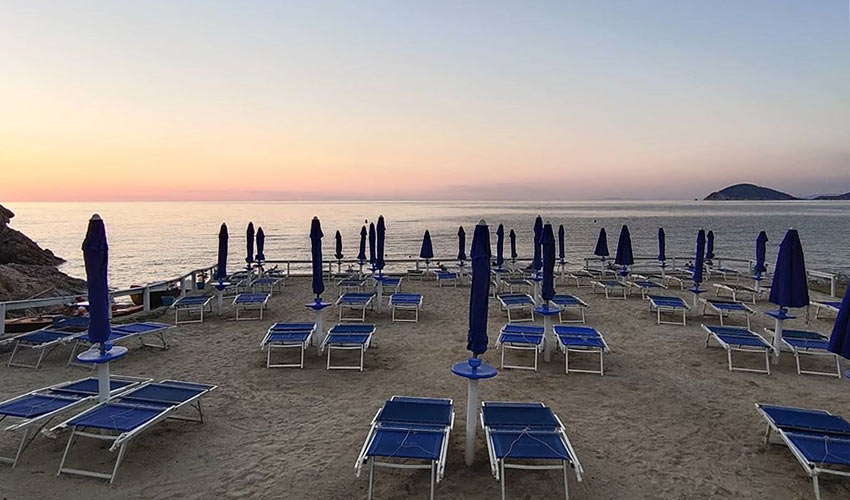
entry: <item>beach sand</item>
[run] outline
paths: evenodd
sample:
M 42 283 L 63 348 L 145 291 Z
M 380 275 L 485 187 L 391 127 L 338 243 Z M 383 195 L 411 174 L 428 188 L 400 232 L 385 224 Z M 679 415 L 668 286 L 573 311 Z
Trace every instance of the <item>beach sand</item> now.
M 205 399 L 205 424 L 170 421 L 151 429 L 131 444 L 115 485 L 94 479 L 55 475 L 66 439 L 36 438 L 15 471 L 0 465 L 0 499 L 143 498 L 218 498 L 357 499 L 366 497 L 367 477 L 355 478 L 353 467 L 373 415 L 386 399 L 394 395 L 449 397 L 455 401 L 456 420 L 449 447 L 445 479 L 437 486 L 437 499 L 487 499 L 499 497 L 499 484 L 490 474 L 483 433 L 479 428 L 475 464 L 469 469 L 463 460 L 467 383 L 450 372 L 451 365 L 465 359 L 468 287 L 440 288 L 433 282 L 404 282 L 402 290 L 424 294 L 424 305 L 419 324 L 391 323 L 389 311 L 367 314 L 367 321 L 378 324 L 373 347 L 366 354 L 364 371 L 325 371 L 325 358 L 309 351 L 304 369 L 267 369 L 259 343 L 273 321 L 312 321 L 313 314 L 303 306 L 311 297 L 308 278 L 292 278 L 282 292 L 275 294 L 263 321 L 233 322 L 233 310 L 227 306 L 224 320 L 212 315 L 202 324 L 180 326 L 168 331 L 169 351 L 161 352 L 132 346 L 129 356 L 113 365 L 112 373 L 214 383 L 220 387 Z M 850 417 L 850 386 L 845 379 L 796 375 L 793 356 L 785 353 L 772 375 L 728 372 L 724 350 L 705 347 L 700 323 L 716 324 L 716 319 L 690 316 L 688 326 L 655 325 L 655 316 L 637 293 L 627 300 L 607 300 L 585 288 L 558 285 L 559 291 L 578 295 L 589 303 L 588 324 L 602 332 L 613 350 L 605 359 L 606 375 L 565 374 L 563 354 L 540 366 L 538 373 L 505 369 L 496 378 L 482 382 L 481 400 L 543 401 L 562 419 L 586 473 L 580 484 L 570 475 L 570 497 L 578 500 L 743 498 L 750 499 L 814 498 L 810 482 L 790 452 L 780 444 L 762 445 L 764 425 L 753 405 L 757 402 L 820 408 Z M 66 347 L 48 356 L 41 370 L 0 367 L 0 398 L 4 399 L 43 386 L 87 375 L 86 370 L 65 367 Z M 428 498 L 428 472 L 377 469 L 374 499 Z M 563 498 L 562 475 L 558 472 L 507 471 L 509 499 Z M 74 450 L 71 465 L 94 459 L 101 469 L 109 469 L 115 456 L 94 442 L 81 441 Z M 497 367 L 499 353 L 492 346 L 506 317 L 491 300 L 489 329 L 491 347 L 483 359 Z M 824 499 L 850 498 L 850 480 L 827 478 L 821 482 Z M 770 305 L 760 301 L 753 319 L 753 330 L 774 325 L 762 312 Z M 759 355 L 736 354 L 736 363 L 764 366 Z M 833 321 L 812 319 L 808 327 L 829 334 Z M 336 322 L 336 308 L 326 310 L 325 325 Z M 3 453 L 11 452 L 11 436 L 1 436 Z M 670 293 L 692 300 L 690 293 L 671 289 Z M 830 361 L 808 361 L 828 371 Z M 788 326 L 806 327 L 803 315 Z M 597 359 L 590 355 L 583 362 L 593 367 Z M 326 298 L 335 297 L 335 289 L 329 285 Z M 160 320 L 174 321 L 170 310 Z

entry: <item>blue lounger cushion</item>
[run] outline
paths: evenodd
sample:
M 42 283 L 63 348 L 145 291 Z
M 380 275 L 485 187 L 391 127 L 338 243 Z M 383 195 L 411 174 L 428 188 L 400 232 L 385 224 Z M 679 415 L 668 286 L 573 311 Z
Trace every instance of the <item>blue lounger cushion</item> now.
M 542 326 L 530 325 L 522 325 L 508 324 L 503 327 L 500 333 L 499 339 L 499 343 L 523 344 L 538 345 L 542 344 L 544 337 L 544 329 Z
M 558 422 L 550 408 L 539 405 L 506 405 L 500 404 L 496 405 L 487 403 L 482 409 L 483 421 L 485 426 L 503 428 L 534 428 L 540 430 L 553 430 L 559 427 Z
M 658 283 L 652 281 L 644 280 L 640 280 L 638 281 L 634 281 L 633 283 L 642 288 L 665 288 L 664 286 Z
M 379 280 L 382 284 L 383 286 L 390 287 L 397 287 L 401 282 L 401 278 L 396 278 L 384 277 Z
M 186 306 L 197 306 L 206 304 L 212 297 L 209 295 L 202 295 L 200 296 L 191 296 L 183 297 L 177 300 L 173 305 L 173 307 Z
M 369 302 L 375 295 L 371 293 L 346 293 L 339 298 L 338 302 L 346 304 L 365 304 Z
M 556 305 L 563 306 L 584 306 L 585 304 L 578 298 L 572 295 L 566 294 L 559 294 L 554 296 L 552 300 Z
M 533 304 L 533 299 L 527 295 L 523 294 L 506 294 L 499 296 L 499 300 L 503 303 L 507 305 L 528 304 Z
M 142 425 L 158 416 L 168 405 L 129 404 L 117 402 L 105 404 L 99 408 L 71 420 L 68 424 L 79 427 L 95 428 L 121 432 L 128 432 Z
M 822 410 L 815 410 L 787 407 L 764 405 L 759 406 L 766 413 L 778 428 L 799 433 L 812 433 L 850 436 L 850 423 L 842 417 L 834 415 Z
M 199 386 L 195 387 L 184 384 L 157 383 L 155 384 L 149 384 L 132 391 L 128 394 L 121 397 L 121 401 L 130 401 L 148 404 L 158 404 L 177 405 L 189 400 L 207 391 L 209 387 L 203 386 Z
M 434 429 L 411 429 L 407 428 L 395 429 L 388 427 L 381 427 L 376 432 L 367 452 L 367 456 L 376 456 L 400 458 L 408 458 L 430 460 L 438 460 L 441 456 L 443 441 L 445 435 L 442 427 Z
M 422 295 L 418 294 L 404 293 L 406 294 L 396 293 L 391 296 L 392 303 L 397 304 L 419 304 L 422 300 Z
M 387 423 L 391 422 L 401 424 L 418 424 L 434 426 L 446 426 L 451 425 L 452 406 L 448 403 L 442 404 L 432 402 L 403 400 L 395 399 L 386 402 L 377 417 L 377 422 Z
M 99 392 L 99 383 L 97 378 L 91 377 L 60 387 L 51 389 L 50 392 L 64 394 L 86 396 L 97 395 Z M 110 390 L 113 391 L 125 387 L 134 383 L 134 382 L 123 380 L 117 380 L 111 377 L 110 382 Z
M 325 343 L 339 345 L 362 345 L 369 341 L 371 335 L 367 334 L 335 333 L 330 333 Z
M 374 332 L 375 328 L 374 324 L 338 324 L 331 329 L 330 333 L 339 334 L 370 334 Z
M 235 299 L 237 303 L 260 303 L 265 302 L 269 298 L 268 294 L 264 293 L 245 293 L 238 295 Z
M 624 283 L 618 281 L 612 280 L 606 280 L 604 281 L 600 281 L 599 283 L 604 286 L 607 287 L 625 287 Z
M 684 300 L 678 297 L 664 296 L 652 295 L 647 296 L 656 306 L 676 308 L 685 308 L 687 305 Z
M 814 435 L 794 433 L 786 433 L 788 438 L 810 463 L 817 464 L 839 465 L 850 466 L 850 439 L 830 436 Z
M 749 309 L 743 304 L 739 302 L 728 301 L 724 301 L 712 299 L 708 299 L 707 302 L 714 306 L 715 308 L 726 311 L 749 311 Z
M 16 340 L 36 344 L 42 344 L 56 341 L 61 339 L 70 338 L 76 335 L 76 333 L 65 332 L 57 330 L 47 329 L 43 330 L 39 330 L 32 333 L 17 338 Z
M 570 455 L 559 434 L 553 431 L 517 430 L 506 430 L 496 429 L 491 431 L 491 438 L 493 445 L 493 450 L 497 459 L 549 459 L 572 460 Z
M 705 326 L 708 330 L 722 341 L 727 344 L 735 346 L 750 347 L 762 347 L 771 348 L 771 346 L 761 337 L 745 328 L 741 327 L 711 326 Z
M 292 331 L 309 331 L 315 329 L 315 323 L 310 323 L 306 322 L 300 323 L 288 323 L 278 322 L 273 325 L 270 329 L 277 332 Z
M 169 328 L 170 325 L 160 323 L 148 322 L 139 322 L 141 323 L 136 323 L 121 325 L 116 325 L 111 328 L 113 332 L 119 332 L 123 334 L 134 334 L 143 333 Z
M 81 398 L 68 395 L 46 395 L 34 394 L 22 399 L 17 400 L 0 406 L 0 415 L 23 418 L 27 419 L 47 414 L 79 402 Z
M 827 337 L 816 332 L 800 330 L 783 330 L 782 335 L 785 342 L 797 348 L 804 349 L 826 350 L 830 341 Z
M 301 330 L 299 331 L 274 331 L 270 332 L 266 340 L 266 343 L 305 343 L 312 333 L 312 330 Z

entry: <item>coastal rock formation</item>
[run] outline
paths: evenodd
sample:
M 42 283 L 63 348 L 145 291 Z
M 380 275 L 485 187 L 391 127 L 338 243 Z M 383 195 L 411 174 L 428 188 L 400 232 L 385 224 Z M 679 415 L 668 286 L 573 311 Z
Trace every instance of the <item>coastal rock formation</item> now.
M 86 287 L 85 281 L 71 277 L 58 270 L 55 266 L 65 261 L 56 256 L 49 250 L 43 249 L 24 234 L 8 227 L 9 220 L 15 216 L 13 212 L 0 205 L 0 301 L 25 299 L 27 298 L 72 295 L 84 292 Z
M 714 192 L 707 196 L 705 200 L 779 200 L 783 201 L 788 200 L 797 200 L 800 198 L 769 188 L 746 183 L 742 183 L 727 187 L 719 191 Z
M 850 200 L 850 192 L 836 195 L 820 195 L 813 199 L 817 200 Z

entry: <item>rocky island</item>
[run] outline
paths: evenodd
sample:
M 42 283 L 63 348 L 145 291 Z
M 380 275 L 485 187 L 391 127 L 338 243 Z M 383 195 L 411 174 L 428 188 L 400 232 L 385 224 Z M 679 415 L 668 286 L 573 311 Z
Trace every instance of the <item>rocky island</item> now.
M 721 200 L 756 200 L 769 201 L 778 200 L 782 201 L 793 200 L 798 200 L 798 198 L 786 193 L 769 188 L 746 183 L 729 186 L 719 191 L 711 193 L 703 199 L 708 201 Z

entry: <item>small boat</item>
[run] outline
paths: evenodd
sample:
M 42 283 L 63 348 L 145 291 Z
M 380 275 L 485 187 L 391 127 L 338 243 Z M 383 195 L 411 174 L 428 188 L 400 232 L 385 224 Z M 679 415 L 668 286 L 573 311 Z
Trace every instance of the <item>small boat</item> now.
M 55 318 L 64 318 L 68 315 L 58 314 L 41 314 L 16 318 L 10 318 L 5 321 L 5 331 L 10 334 L 25 333 L 47 327 L 53 324 Z M 112 314 L 113 318 L 131 315 L 143 310 L 143 305 L 127 304 L 113 304 Z M 82 302 L 73 304 L 71 308 L 74 312 L 79 307 L 86 307 L 88 302 Z
M 150 293 L 151 308 L 161 307 L 163 303 L 162 297 L 166 296 L 175 297 L 179 296 L 179 290 L 176 288 L 166 290 L 152 291 Z M 133 303 L 138 306 L 143 306 L 143 293 L 137 293 L 135 294 L 131 294 L 130 297 Z M 141 287 L 138 285 L 131 285 L 132 288 Z

